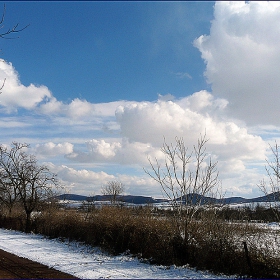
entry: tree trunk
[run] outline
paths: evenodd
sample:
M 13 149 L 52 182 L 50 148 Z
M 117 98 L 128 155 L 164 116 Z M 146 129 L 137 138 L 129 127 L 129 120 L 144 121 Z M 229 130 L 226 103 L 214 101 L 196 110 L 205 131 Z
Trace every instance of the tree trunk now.
M 31 231 L 31 212 L 26 212 L 26 218 L 25 231 L 26 233 L 30 233 Z

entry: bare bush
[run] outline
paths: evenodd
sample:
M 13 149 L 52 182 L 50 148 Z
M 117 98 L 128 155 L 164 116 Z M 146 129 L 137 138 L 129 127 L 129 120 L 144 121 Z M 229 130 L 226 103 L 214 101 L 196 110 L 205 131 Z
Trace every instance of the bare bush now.
M 152 170 L 150 171 L 145 169 L 145 172 L 153 178 L 161 187 L 164 193 L 171 203 L 178 232 L 183 239 L 188 239 L 188 234 L 187 229 L 188 225 L 202 204 L 204 204 L 204 207 L 211 204 L 211 198 L 209 201 L 205 201 L 205 196 L 212 196 L 215 189 L 219 184 L 217 168 L 217 162 L 213 162 L 210 156 L 206 152 L 206 144 L 208 141 L 205 134 L 199 138 L 197 144 L 193 146 L 193 149 L 190 153 L 185 145 L 183 138 L 175 138 L 175 144 L 167 144 L 165 139 L 161 150 L 165 157 L 164 163 L 162 165 L 156 158 L 154 163 L 151 159 L 148 159 Z
M 279 255 L 279 237 L 275 245 L 275 250 L 271 251 L 271 244 L 276 240 L 266 239 L 269 232 L 248 223 L 228 223 L 215 218 L 215 214 L 208 211 L 204 214 L 209 218 L 189 221 L 188 231 L 191 238 L 187 246 L 183 239 L 178 239 L 171 219 L 164 217 L 155 217 L 150 208 L 133 208 L 104 206 L 90 213 L 90 219 L 84 220 L 85 213 L 74 209 L 46 208 L 38 217 L 33 225 L 35 232 L 46 235 L 52 238 L 57 238 L 73 240 L 84 242 L 93 246 L 98 246 L 114 254 L 125 253 L 136 256 L 143 262 L 167 265 L 189 265 L 198 269 L 238 276 L 260 278 L 280 278 Z M 0 226 L 13 225 L 9 228 L 20 229 L 19 220 L 15 217 L 7 220 L 0 214 Z M 244 248 L 244 241 L 246 244 L 247 252 Z
M 259 189 L 264 193 L 264 195 L 268 196 L 268 200 L 267 202 L 272 210 L 273 210 L 276 220 L 276 221 L 280 222 L 279 210 L 278 212 L 277 209 L 279 206 L 278 204 L 280 200 L 280 162 L 279 147 L 276 141 L 274 146 L 270 146 L 270 150 L 272 154 L 272 159 L 270 160 L 266 160 L 266 164 L 265 168 L 268 179 L 268 181 L 264 179 L 258 184 Z

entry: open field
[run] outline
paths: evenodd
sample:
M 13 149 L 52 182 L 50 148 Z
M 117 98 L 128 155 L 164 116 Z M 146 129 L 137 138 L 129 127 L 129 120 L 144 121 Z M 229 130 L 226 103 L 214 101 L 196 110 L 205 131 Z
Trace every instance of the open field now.
M 184 279 L 188 278 L 195 279 L 225 279 L 223 275 L 218 276 L 207 272 L 197 271 L 186 266 L 179 267 L 173 266 L 157 266 L 141 262 L 137 259 L 128 255 L 112 256 L 100 250 L 101 248 L 86 246 L 81 243 L 75 242 L 62 241 L 58 239 L 48 239 L 41 235 L 29 234 L 10 230 L 0 229 L 0 240 L 1 238 L 0 248 L 17 255 L 43 264 L 82 279 L 90 279 L 107 278 L 116 279 L 133 279 L 137 278 L 148 279 Z
M 24 235 L 29 237 L 36 236 L 40 239 L 58 244 L 62 241 L 72 250 L 75 246 L 81 250 L 85 261 L 91 265 L 104 263 L 104 259 L 110 260 L 106 269 L 112 270 L 111 265 L 121 262 L 122 269 L 131 270 L 131 266 L 140 267 L 144 264 L 148 272 L 144 276 L 150 278 L 155 268 L 169 273 L 174 270 L 175 275 L 166 278 L 188 277 L 184 274 L 177 275 L 177 267 L 181 272 L 190 267 L 192 272 L 197 269 L 201 271 L 211 271 L 211 278 L 215 275 L 222 275 L 243 277 L 266 278 L 279 278 L 280 273 L 279 260 L 280 230 L 279 223 L 262 223 L 248 222 L 248 213 L 253 215 L 248 209 L 245 211 L 238 209 L 217 213 L 215 208 L 207 210 L 203 209 L 187 223 L 175 219 L 172 211 L 153 208 L 149 206 L 145 207 L 124 207 L 103 205 L 102 207 L 96 207 L 77 209 L 69 208 L 63 208 L 59 205 L 34 213 L 32 220 L 32 234 Z M 0 220 L 0 227 L 23 231 L 25 227 L 23 213 L 14 211 L 14 217 L 2 216 Z M 11 248 L 18 250 L 12 253 L 20 253 L 26 242 L 22 242 L 22 235 L 18 232 L 13 234 Z M 40 254 L 53 260 L 53 256 L 60 253 L 51 248 L 49 255 L 39 248 Z M 59 257 L 60 261 L 65 260 L 64 265 L 74 262 L 70 256 L 68 262 L 66 257 Z M 122 278 L 126 276 L 114 272 L 110 277 Z M 127 277 L 137 277 L 137 275 L 128 274 Z M 2 230 L 7 234 L 11 234 L 11 231 Z M 36 252 L 38 249 L 31 248 L 31 252 Z M 267 210 L 263 208 L 263 213 L 267 214 Z M 5 242 L 0 246 L 5 246 L 9 242 Z M 230 220 L 229 216 L 235 218 Z M 82 277 L 75 274 L 76 277 Z

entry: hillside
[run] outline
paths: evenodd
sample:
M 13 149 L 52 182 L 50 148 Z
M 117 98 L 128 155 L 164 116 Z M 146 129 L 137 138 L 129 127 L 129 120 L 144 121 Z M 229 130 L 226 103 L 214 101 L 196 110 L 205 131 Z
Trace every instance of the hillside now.
M 186 202 L 186 201 L 194 203 L 194 204 L 201 199 L 201 205 L 208 203 L 215 204 L 231 204 L 250 203 L 271 202 L 280 201 L 280 192 L 276 192 L 268 195 L 263 196 L 250 199 L 242 198 L 244 197 L 233 197 L 218 199 L 210 197 L 198 195 L 199 194 L 190 194 L 183 197 L 183 201 Z M 157 199 L 152 197 L 146 196 L 123 195 L 118 197 L 118 200 L 126 203 L 139 204 L 150 204 L 168 202 L 168 199 Z M 102 195 L 86 196 L 75 194 L 63 194 L 57 197 L 57 198 L 61 200 L 80 201 L 106 201 L 110 200 L 110 195 Z M 178 198 L 179 201 L 182 198 Z

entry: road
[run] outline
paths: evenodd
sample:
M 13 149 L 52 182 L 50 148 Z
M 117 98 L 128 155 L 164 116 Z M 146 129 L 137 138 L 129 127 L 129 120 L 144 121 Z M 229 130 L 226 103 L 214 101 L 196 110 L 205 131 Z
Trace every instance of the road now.
M 41 264 L 12 254 L 2 250 L 0 250 L 0 279 L 58 279 L 79 279 L 71 275 L 58 271 L 47 266 Z

